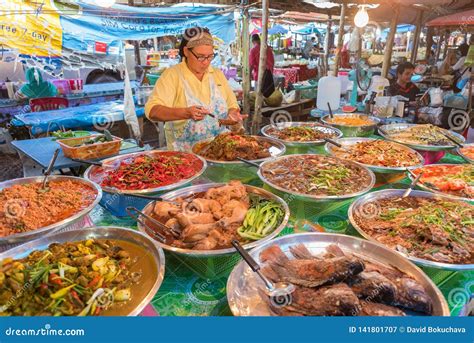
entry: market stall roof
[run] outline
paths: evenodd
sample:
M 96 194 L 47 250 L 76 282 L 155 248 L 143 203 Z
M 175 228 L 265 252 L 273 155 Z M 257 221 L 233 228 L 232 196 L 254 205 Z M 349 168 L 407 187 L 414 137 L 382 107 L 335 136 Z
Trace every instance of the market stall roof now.
M 437 18 L 426 23 L 427 26 L 441 27 L 450 26 L 474 26 L 474 9 L 470 10 L 453 14 Z

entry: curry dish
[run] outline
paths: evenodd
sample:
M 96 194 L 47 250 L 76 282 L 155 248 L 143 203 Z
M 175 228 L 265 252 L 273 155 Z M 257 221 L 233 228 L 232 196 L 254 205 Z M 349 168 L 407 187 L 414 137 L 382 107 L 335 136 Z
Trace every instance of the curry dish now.
M 126 315 L 132 312 L 145 297 L 152 288 L 157 276 L 157 269 L 151 254 L 133 243 L 117 240 L 90 240 L 52 244 L 45 250 L 35 250 L 23 259 L 15 260 L 8 258 L 0 262 L 0 315 L 31 316 L 74 316 L 101 315 Z
M 91 187 L 83 183 L 70 180 L 55 180 L 47 183 L 48 191 L 41 191 L 41 182 L 30 183 L 28 184 L 14 185 L 0 191 L 0 237 L 5 237 L 11 235 L 30 231 L 48 226 L 59 222 L 76 214 L 93 203 L 97 196 L 97 191 Z

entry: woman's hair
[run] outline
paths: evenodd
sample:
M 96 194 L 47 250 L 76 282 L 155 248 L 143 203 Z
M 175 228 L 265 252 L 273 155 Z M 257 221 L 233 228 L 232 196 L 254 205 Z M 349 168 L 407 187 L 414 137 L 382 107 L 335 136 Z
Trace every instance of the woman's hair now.
M 469 49 L 469 45 L 465 43 L 461 44 L 458 48 L 459 53 L 460 51 L 461 57 L 467 56 Z
M 456 55 L 454 50 L 449 50 L 447 55 L 440 67 L 438 73 L 440 75 L 445 75 L 449 74 L 450 70 L 450 69 L 456 62 Z
M 181 38 L 181 40 L 179 48 L 179 55 L 181 59 L 182 61 L 185 57 L 184 52 L 184 48 L 186 47 L 190 40 L 205 33 L 210 34 L 210 32 L 208 28 L 198 27 L 193 27 L 185 30 Z

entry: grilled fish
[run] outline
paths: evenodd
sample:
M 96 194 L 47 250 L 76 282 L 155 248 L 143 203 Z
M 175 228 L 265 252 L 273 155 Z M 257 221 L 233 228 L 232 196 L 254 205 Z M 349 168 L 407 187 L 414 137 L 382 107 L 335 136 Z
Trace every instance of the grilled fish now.
M 361 310 L 360 315 L 363 316 L 406 316 L 405 312 L 395 307 L 382 304 L 365 301 L 361 301 Z
M 350 283 L 350 285 L 355 294 L 360 298 L 372 302 L 381 302 L 387 304 L 391 304 L 394 302 L 397 290 L 395 284 L 378 272 L 366 272 L 364 271 L 357 275 Z

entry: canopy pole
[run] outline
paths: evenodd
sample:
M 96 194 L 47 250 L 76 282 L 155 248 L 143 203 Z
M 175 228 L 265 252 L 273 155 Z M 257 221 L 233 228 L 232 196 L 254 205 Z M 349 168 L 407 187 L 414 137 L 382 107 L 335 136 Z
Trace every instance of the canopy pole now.
M 435 59 L 434 63 L 436 64 L 438 62 L 441 50 L 441 45 L 443 41 L 443 37 L 441 33 L 438 33 L 438 41 L 436 50 L 435 55 Z
M 443 52 L 443 59 L 445 59 L 447 55 L 449 43 L 450 31 L 446 29 L 445 36 L 444 40 L 445 44 Z
M 247 8 L 242 10 L 242 18 L 241 43 L 242 75 L 243 102 L 243 113 L 247 114 L 250 113 L 250 103 L 249 99 L 250 95 L 251 82 L 249 62 L 249 50 L 250 46 L 249 31 L 249 13 Z M 245 5 L 247 4 L 247 0 L 243 0 L 241 4 Z
M 134 48 L 134 52 L 137 66 L 141 65 L 140 47 L 140 45 L 139 41 L 135 40 L 133 42 Z M 134 6 L 134 0 L 128 0 L 128 5 L 130 6 Z
M 346 5 L 344 2 L 341 6 L 340 17 L 339 25 L 338 40 L 335 59 L 335 76 L 339 75 L 338 74 L 341 57 L 341 52 L 343 45 L 344 28 L 345 18 Z
M 329 75 L 329 65 L 328 63 L 330 51 L 330 37 L 332 25 L 331 15 L 329 15 L 329 19 L 327 23 L 327 30 L 325 42 L 326 46 L 324 59 L 324 63 L 326 71 L 326 75 Z
M 433 42 L 434 28 L 430 26 L 427 30 L 426 47 L 425 56 L 425 60 L 428 61 L 431 55 L 431 48 L 433 44 Z
M 267 57 L 267 41 L 268 31 L 269 9 L 269 0 L 262 0 L 262 28 L 260 49 L 259 66 L 258 75 L 257 90 L 254 113 L 252 123 L 251 133 L 255 135 L 257 134 L 260 126 L 261 120 L 261 113 L 263 105 L 263 96 L 262 92 L 264 75 L 266 69 Z
M 391 20 L 390 25 L 390 30 L 389 35 L 387 39 L 386 47 L 384 53 L 384 57 L 381 76 L 387 77 L 391 64 L 391 60 L 395 35 L 396 34 L 397 24 L 400 12 L 400 7 L 398 4 L 394 9 L 394 14 Z
M 418 50 L 422 25 L 423 15 L 423 11 L 419 10 L 417 16 L 416 27 L 413 39 L 414 39 L 413 45 L 413 49 L 411 53 L 411 60 L 410 58 L 411 63 L 415 63 L 417 59 Z

